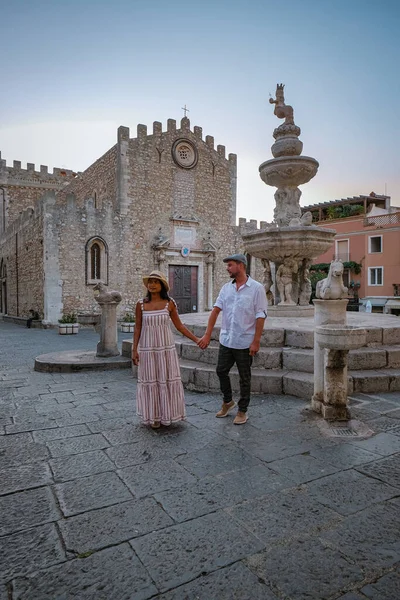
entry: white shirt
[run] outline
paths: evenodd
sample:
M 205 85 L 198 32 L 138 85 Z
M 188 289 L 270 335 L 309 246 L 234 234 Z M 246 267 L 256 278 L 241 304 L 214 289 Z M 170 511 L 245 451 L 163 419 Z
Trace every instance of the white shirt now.
M 222 309 L 222 323 L 219 340 L 221 344 L 227 347 L 237 349 L 244 349 L 249 348 L 254 338 L 257 318 L 266 318 L 267 314 L 267 302 L 265 289 L 262 284 L 249 277 L 246 282 L 237 290 L 236 281 L 228 282 L 222 287 L 214 306 Z

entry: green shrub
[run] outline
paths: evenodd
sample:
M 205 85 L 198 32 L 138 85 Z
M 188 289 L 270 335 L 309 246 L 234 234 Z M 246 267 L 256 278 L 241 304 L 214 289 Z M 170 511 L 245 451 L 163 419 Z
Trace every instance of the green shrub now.
M 72 324 L 77 323 L 77 318 L 75 313 L 68 313 L 64 315 L 57 321 L 61 324 Z

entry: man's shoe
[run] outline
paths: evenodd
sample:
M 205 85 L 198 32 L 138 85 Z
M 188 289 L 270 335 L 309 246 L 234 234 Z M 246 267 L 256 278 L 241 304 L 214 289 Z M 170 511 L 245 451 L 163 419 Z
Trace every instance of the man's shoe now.
M 244 424 L 247 422 L 248 418 L 247 413 L 246 413 L 239 411 L 238 412 L 233 422 L 234 424 L 239 425 Z
M 231 410 L 235 408 L 236 404 L 236 402 L 232 400 L 228 403 L 224 402 L 221 409 L 220 410 L 216 415 L 217 418 L 223 418 L 227 416 Z

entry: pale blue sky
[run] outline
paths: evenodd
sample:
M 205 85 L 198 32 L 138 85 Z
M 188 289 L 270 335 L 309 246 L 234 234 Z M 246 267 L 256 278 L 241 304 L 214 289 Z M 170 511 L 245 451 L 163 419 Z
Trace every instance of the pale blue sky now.
M 30 0 L 15 0 L 2 6 L 0 26 L 0 149 L 8 165 L 14 160 L 83 170 L 115 143 L 118 125 L 130 126 L 133 137 L 137 123 L 147 124 L 150 131 L 154 120 L 180 119 L 186 102 L 192 127 L 197 124 L 230 152 L 238 153 L 238 217 L 272 220 L 274 190 L 259 180 L 258 165 L 271 157 L 272 130 L 280 124 L 268 102 L 269 93 L 274 94 L 277 81 L 285 83 L 286 102 L 294 107 L 295 121 L 302 128 L 303 153 L 319 160 L 321 169 L 313 181 L 303 187 L 302 205 L 375 191 L 391 195 L 393 204 L 400 206 L 399 111 L 400 83 L 400 3 L 396 0 L 244 0 L 162 1 Z

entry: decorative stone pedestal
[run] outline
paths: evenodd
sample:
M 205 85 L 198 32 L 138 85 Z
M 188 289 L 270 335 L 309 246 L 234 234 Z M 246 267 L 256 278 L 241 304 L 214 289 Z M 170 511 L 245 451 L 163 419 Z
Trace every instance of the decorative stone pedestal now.
M 322 414 L 325 419 L 338 421 L 350 419 L 350 414 L 347 404 L 347 374 L 348 354 L 349 350 L 359 348 L 366 344 L 366 330 L 346 325 L 346 314 L 347 298 L 338 300 L 314 300 L 315 310 L 314 372 L 314 393 L 311 403 L 314 411 Z

